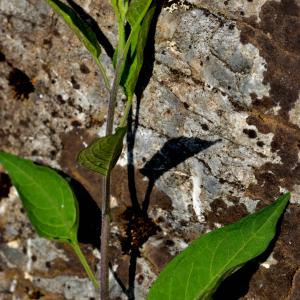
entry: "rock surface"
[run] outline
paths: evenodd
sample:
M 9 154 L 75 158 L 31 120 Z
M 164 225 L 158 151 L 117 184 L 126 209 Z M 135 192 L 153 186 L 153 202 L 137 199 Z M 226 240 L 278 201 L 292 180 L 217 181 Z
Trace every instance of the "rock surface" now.
M 300 165 L 299 161 L 300 139 L 300 72 L 300 0 L 239 0 L 235 1 L 201 0 L 171 1 L 164 2 L 145 53 L 146 62 L 133 117 L 133 129 L 129 136 L 127 145 L 113 175 L 111 264 L 115 275 L 111 274 L 111 299 L 144 299 L 151 284 L 166 263 L 200 234 L 217 227 L 230 223 L 272 202 L 282 191 L 292 191 L 292 201 L 284 216 L 279 237 L 262 264 L 252 263 L 227 280 L 217 293 L 216 298 L 225 299 L 299 299 L 300 272 Z M 0 148 L 62 170 L 83 185 L 92 197 L 85 196 L 80 205 L 86 209 L 82 213 L 79 238 L 91 264 L 97 269 L 98 259 L 99 211 L 92 200 L 101 203 L 100 178 L 76 165 L 75 160 L 77 152 L 98 135 L 103 135 L 108 94 L 91 58 L 67 27 L 42 0 L 0 0 Z M 22 208 L 16 192 L 5 173 L 1 169 L 0 189 L 0 299 L 98 299 L 96 294 L 76 258 L 69 247 L 39 238 L 33 230 Z M 116 27 L 109 0 L 97 1 L 78 1 L 82 8 L 96 20 L 105 36 L 114 46 L 116 42 Z M 110 60 L 112 48 L 107 42 L 101 58 L 108 69 L 109 78 L 113 76 Z M 137 212 L 138 204 L 148 208 L 148 218 L 142 218 Z M 118 114 L 122 111 L 124 101 L 119 101 Z

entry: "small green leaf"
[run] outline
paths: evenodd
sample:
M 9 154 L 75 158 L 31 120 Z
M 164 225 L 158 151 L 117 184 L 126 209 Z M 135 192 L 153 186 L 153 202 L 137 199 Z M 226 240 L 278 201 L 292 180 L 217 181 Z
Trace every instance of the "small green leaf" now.
M 109 135 L 97 139 L 91 144 L 80 152 L 77 158 L 78 163 L 93 171 L 100 173 L 106 177 L 110 171 L 115 165 L 122 151 L 123 145 L 123 139 L 126 133 L 126 127 L 118 127 L 114 135 Z
M 274 203 L 254 214 L 248 216 L 235 223 L 213 231 L 202 236 L 194 242 L 185 250 L 173 259 L 161 273 L 156 281 L 151 288 L 147 300 L 163 300 L 167 299 L 182 300 L 211 299 L 212 295 L 221 282 L 223 280 L 248 261 L 254 258 L 263 252 L 268 246 L 270 242 L 274 237 L 276 230 L 276 225 L 290 198 L 290 194 L 287 193 L 276 200 Z
M 128 73 L 136 51 L 137 43 L 139 32 L 141 28 L 141 24 L 146 14 L 150 7 L 152 0 L 134 0 L 130 1 L 128 9 L 127 10 L 128 1 L 125 1 L 123 5 L 126 13 L 126 20 L 122 20 L 120 13 L 121 9 L 116 6 L 120 1 L 112 0 L 112 3 L 118 20 L 119 34 L 119 40 L 118 49 L 113 60 L 113 65 L 115 65 L 116 74 L 114 82 L 114 86 L 119 86 L 119 84 L 124 87 Z M 127 20 L 131 27 L 131 31 L 125 43 L 125 21 Z M 131 55 L 128 55 L 129 49 Z
M 150 16 L 150 22 L 149 20 L 145 22 L 143 30 L 146 33 L 148 33 L 151 22 L 156 5 L 156 0 L 150 0 L 152 1 L 146 0 L 133 0 L 132 2 L 131 0 L 126 16 L 127 20 L 131 27 L 131 32 L 130 51 L 131 59 L 128 61 L 133 61 L 134 57 L 134 53 L 136 52 L 136 48 L 138 44 L 139 39 L 140 31 L 142 28 L 142 23 L 146 15 L 148 14 L 148 20 Z M 149 15 L 149 10 L 153 11 L 152 10 L 154 8 L 153 13 L 152 11 Z M 151 9 L 151 4 L 153 4 Z M 147 39 L 147 34 L 145 38 Z M 141 43 L 143 44 L 143 40 Z
M 55 12 L 59 14 L 82 42 L 97 62 L 101 53 L 101 48 L 96 36 L 96 35 L 89 25 L 89 24 L 84 21 L 73 9 L 59 0 L 46 0 L 47 2 L 52 8 Z
M 131 27 L 131 31 L 129 36 L 127 40 L 121 56 L 120 56 L 123 60 L 122 67 L 120 67 L 120 84 L 124 89 L 125 93 L 128 98 L 132 98 L 142 65 L 143 65 L 144 55 L 144 49 L 146 44 L 150 26 L 156 7 L 156 0 L 152 1 L 146 0 L 132 0 L 127 11 L 126 18 Z
M 154 4 L 147 12 L 143 20 L 138 33 L 138 37 L 136 41 L 136 45 L 133 45 L 133 48 L 135 48 L 134 53 L 132 53 L 132 63 L 130 64 L 128 74 L 124 86 L 126 94 L 129 98 L 133 96 L 136 85 L 139 75 L 141 69 L 143 64 L 144 58 L 144 49 L 147 42 L 147 39 L 152 19 L 155 12 L 156 7 Z M 132 44 L 134 41 L 132 39 Z
M 21 200 L 31 223 L 39 235 L 46 238 L 68 243 L 73 247 L 88 275 L 96 288 L 100 287 L 78 245 L 77 236 L 79 216 L 77 200 L 67 181 L 56 172 L 48 167 L 36 165 L 33 162 L 5 152 L 0 151 L 0 163 L 8 173 L 19 194 Z
M 125 19 L 125 15 L 127 11 L 128 7 L 128 0 L 111 0 L 111 3 L 114 10 L 115 15 L 118 17 L 118 16 L 123 19 Z
M 130 2 L 126 17 L 131 27 L 133 28 L 141 23 L 149 8 L 153 0 L 132 0 Z
M 119 13 L 118 4 L 117 0 L 111 0 L 111 3 L 114 10 L 115 14 L 118 13 Z
M 119 54 L 123 53 L 126 41 L 126 31 L 125 27 L 126 23 L 126 15 L 128 8 L 128 1 L 130 0 L 112 0 L 111 2 L 113 7 L 117 23 L 118 23 L 118 45 L 114 54 L 113 62 L 113 66 L 116 67 L 118 57 L 114 56 L 119 53 Z

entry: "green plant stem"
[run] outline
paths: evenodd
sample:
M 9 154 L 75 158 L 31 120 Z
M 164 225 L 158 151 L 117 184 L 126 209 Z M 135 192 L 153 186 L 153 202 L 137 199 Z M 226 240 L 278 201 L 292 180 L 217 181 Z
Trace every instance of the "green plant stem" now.
M 71 241 L 71 245 L 79 259 L 89 277 L 93 284 L 96 289 L 99 289 L 100 287 L 100 286 L 97 280 L 88 263 L 79 246 L 77 241 L 73 241 L 72 243 Z
M 110 87 L 111 89 L 110 85 L 109 80 L 107 76 L 106 71 L 99 59 L 97 59 L 96 62 L 100 72 L 103 78 L 106 89 L 110 92 Z

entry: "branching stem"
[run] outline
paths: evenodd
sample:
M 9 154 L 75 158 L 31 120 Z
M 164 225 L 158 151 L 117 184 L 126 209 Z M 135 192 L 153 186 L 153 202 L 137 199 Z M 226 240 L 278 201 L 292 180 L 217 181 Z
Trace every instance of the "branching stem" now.
M 102 214 L 101 237 L 101 253 L 100 274 L 101 290 L 100 294 L 101 296 L 101 300 L 109 300 L 109 272 L 108 249 L 109 245 L 110 223 L 110 172 L 103 178 L 102 195 Z M 107 117 L 106 131 L 106 135 L 111 135 L 113 130 L 114 116 L 115 109 L 117 97 L 121 74 L 123 69 L 125 59 L 129 48 L 128 41 L 127 42 L 121 59 L 119 59 L 116 67 L 114 80 L 110 94 Z
M 110 225 L 110 171 L 103 180 L 102 193 L 102 215 L 101 238 L 101 254 L 100 273 L 101 293 L 100 291 L 101 300 L 109 300 L 109 268 L 108 249 L 109 245 Z M 108 107 L 106 130 L 106 135 L 111 135 L 113 131 L 114 117 L 116 103 L 119 85 L 120 85 L 121 75 L 124 69 L 128 51 L 129 51 L 131 43 L 134 33 L 138 26 L 135 26 L 130 33 L 130 34 L 123 49 L 121 49 L 122 53 L 120 53 L 120 47 L 118 50 L 118 61 L 116 66 L 114 79 L 112 87 L 110 93 L 110 97 Z M 126 122 L 132 103 L 132 96 L 129 96 L 127 102 L 124 115 L 120 123 L 124 126 Z

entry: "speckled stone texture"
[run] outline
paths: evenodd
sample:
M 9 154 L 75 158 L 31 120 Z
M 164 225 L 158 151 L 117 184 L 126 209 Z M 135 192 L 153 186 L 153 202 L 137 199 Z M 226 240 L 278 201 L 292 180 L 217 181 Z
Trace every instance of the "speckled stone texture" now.
M 172 0 L 164 2 L 157 14 L 145 54 L 145 63 L 133 111 L 127 143 L 112 177 L 112 241 L 110 246 L 111 276 L 111 299 L 144 299 L 151 284 L 165 264 L 198 236 L 210 230 L 235 221 L 272 202 L 282 191 L 291 190 L 292 199 L 283 219 L 278 238 L 263 256 L 244 267 L 222 285 L 216 295 L 215 299 L 299 299 L 300 273 L 300 165 L 299 161 L 300 139 L 300 0 L 227 0 Z M 80 222 L 79 240 L 94 270 L 98 272 L 100 210 L 96 207 L 101 203 L 100 177 L 76 165 L 76 154 L 98 135 L 104 134 L 108 94 L 92 59 L 69 29 L 49 8 L 43 0 L 0 0 L 0 148 L 61 170 L 73 178 L 82 210 Z M 0 178 L 0 299 L 99 299 L 69 246 L 47 241 L 37 236 L 28 221 L 17 194 L 2 168 Z M 109 0 L 75 1 L 99 24 L 102 34 L 98 34 L 105 46 L 102 57 L 111 79 L 113 75 L 110 59 L 116 40 L 116 26 Z M 121 93 L 117 109 L 117 120 L 124 106 Z

